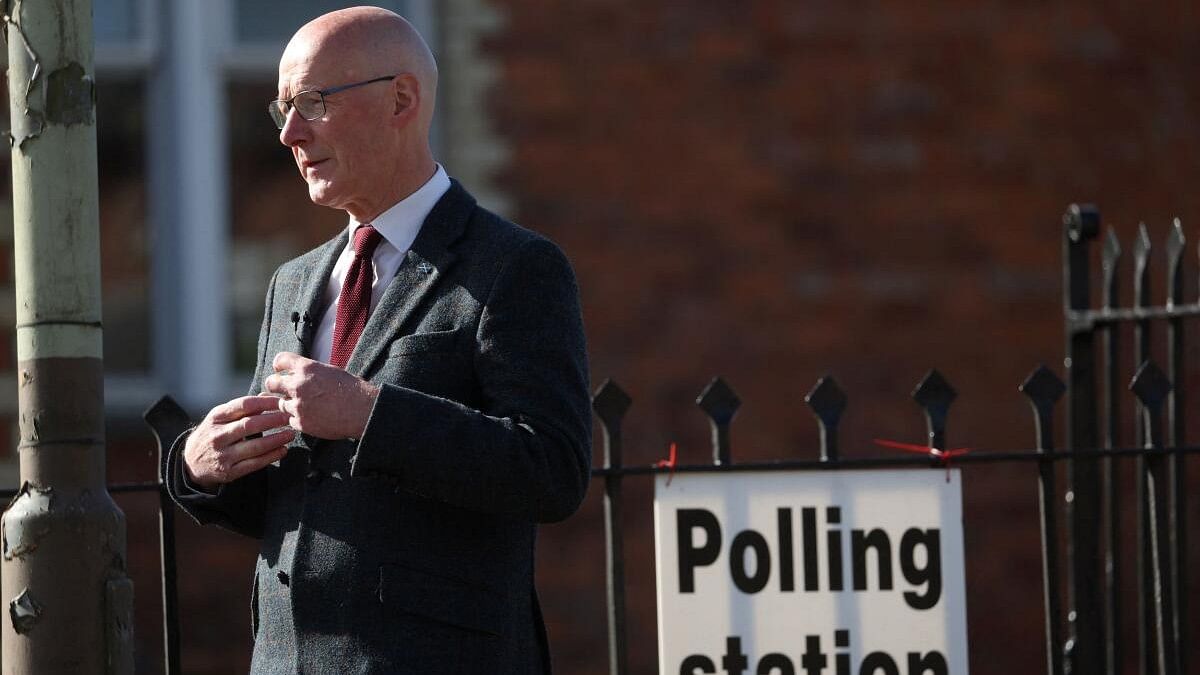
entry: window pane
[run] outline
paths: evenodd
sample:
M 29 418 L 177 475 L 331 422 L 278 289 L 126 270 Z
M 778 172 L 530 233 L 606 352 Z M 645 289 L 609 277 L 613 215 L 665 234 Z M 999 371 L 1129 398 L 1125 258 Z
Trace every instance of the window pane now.
M 106 371 L 150 371 L 149 270 L 144 157 L 146 150 L 144 131 L 145 86 L 142 81 L 105 80 L 97 84 L 97 142 L 101 249 L 103 338 Z
M 272 79 L 255 82 L 241 82 L 229 85 L 228 94 L 230 156 L 230 186 L 232 233 L 231 284 L 231 306 L 234 319 L 232 336 L 236 370 L 246 372 L 254 370 L 258 335 L 261 324 L 266 285 L 278 265 L 331 238 L 348 223 L 344 212 L 314 205 L 309 201 L 306 186 L 294 164 L 290 151 L 279 143 L 279 136 L 266 111 L 266 103 L 275 97 L 276 85 Z
M 236 5 L 236 35 L 239 42 L 263 43 L 285 43 L 301 25 L 324 13 L 356 4 L 337 0 L 240 0 Z M 401 0 L 383 0 L 372 4 L 403 14 L 405 2 Z
M 135 41 L 142 37 L 138 16 L 139 0 L 93 0 L 93 22 L 95 39 L 97 43 L 127 43 Z

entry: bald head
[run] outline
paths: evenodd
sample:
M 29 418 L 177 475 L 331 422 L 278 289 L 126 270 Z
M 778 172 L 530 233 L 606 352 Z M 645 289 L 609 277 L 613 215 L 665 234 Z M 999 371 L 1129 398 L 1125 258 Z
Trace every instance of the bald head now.
M 391 11 L 377 7 L 361 6 L 338 10 L 318 17 L 301 27 L 289 42 L 280 63 L 280 73 L 300 60 L 328 61 L 335 65 L 346 82 L 399 73 L 409 73 L 419 81 L 421 97 L 421 116 L 427 129 L 432 116 L 436 95 L 438 72 L 435 60 L 425 40 L 407 20 Z
M 437 66 L 427 44 L 410 23 L 392 12 L 374 7 L 353 7 L 323 15 L 303 26 L 288 43 L 279 65 L 278 99 L 287 102 L 301 92 L 321 92 L 318 107 L 303 114 L 285 108 L 279 141 L 290 148 L 314 203 L 345 210 L 361 222 L 366 222 L 420 187 L 432 176 L 436 167 L 428 140 L 434 111 L 437 85 Z

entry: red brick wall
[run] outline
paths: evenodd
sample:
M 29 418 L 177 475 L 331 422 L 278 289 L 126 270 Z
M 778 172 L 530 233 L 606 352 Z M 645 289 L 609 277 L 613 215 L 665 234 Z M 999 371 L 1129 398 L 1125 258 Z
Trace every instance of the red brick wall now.
M 646 465 L 663 456 L 669 441 L 679 441 L 684 462 L 709 457 L 707 421 L 691 401 L 712 375 L 725 375 L 745 401 L 732 430 L 735 458 L 813 457 L 817 430 L 801 399 L 818 376 L 832 372 L 851 396 L 841 438 L 846 456 L 877 454 L 872 437 L 918 441 L 924 432 L 920 411 L 907 395 L 926 370 L 936 365 L 961 392 L 948 425 L 950 442 L 987 450 L 1030 447 L 1032 419 L 1016 385 L 1041 361 L 1061 372 L 1060 215 L 1069 201 L 1096 201 L 1129 250 L 1137 220 L 1146 219 L 1160 254 L 1170 216 L 1180 215 L 1195 246 L 1200 170 L 1200 12 L 1184 1 L 1132 5 L 1080 2 L 746 2 L 740 3 L 493 0 L 507 20 L 484 47 L 502 73 L 488 108 L 513 159 L 498 180 L 516 203 L 518 221 L 554 236 L 574 259 L 582 285 L 594 381 L 613 376 L 636 398 L 626 423 L 626 461 Z M 1036 492 L 1032 468 L 994 465 L 965 470 L 971 668 L 974 674 L 1042 672 L 1043 658 Z M 253 543 L 179 520 L 185 672 L 244 672 L 249 658 L 248 596 Z M 607 673 L 600 490 L 597 481 L 582 512 L 566 523 L 542 528 L 539 585 L 559 674 Z M 632 673 L 654 672 L 656 651 L 649 481 L 633 478 L 626 485 Z M 159 672 L 160 641 L 153 496 L 122 496 L 129 521 L 130 568 L 137 585 L 139 672 Z M 153 460 L 144 430 L 109 429 L 111 480 L 146 480 Z M 0 337 L 0 362 L 12 363 L 11 338 Z M 279 212 L 278 199 L 254 195 L 263 209 Z M 1188 272 L 1188 301 L 1194 300 L 1195 273 Z M 1156 300 L 1161 297 L 1161 264 L 1155 271 Z
M 926 369 L 937 366 L 961 393 L 950 417 L 949 442 L 986 450 L 1030 448 L 1034 432 L 1028 405 L 1015 388 L 1039 362 L 1061 371 L 1060 215 L 1070 201 L 1095 201 L 1131 250 L 1134 226 L 1145 218 L 1160 254 L 1170 217 L 1180 215 L 1193 241 L 1200 212 L 1200 38 L 1198 10 L 1184 1 L 1132 6 L 1085 2 L 757 2 L 736 3 L 496 0 L 507 20 L 484 50 L 502 69 L 490 105 L 513 159 L 499 179 L 513 197 L 518 221 L 552 235 L 575 261 L 582 285 L 594 380 L 613 376 L 636 398 L 626 424 L 627 462 L 649 464 L 677 440 L 687 462 L 708 457 L 706 420 L 691 401 L 713 374 L 725 375 L 745 401 L 732 431 L 736 458 L 812 457 L 817 430 L 801 398 L 820 375 L 832 372 L 851 396 L 842 438 L 846 455 L 876 454 L 874 436 L 918 442 L 924 433 L 919 408 L 907 397 Z M 971 664 L 973 673 L 1040 672 L 1044 667 L 1034 472 L 1031 467 L 975 466 L 965 472 Z M 606 671 L 600 495 L 597 482 L 583 512 L 567 524 L 543 529 L 539 579 L 561 673 L 601 673 Z M 627 487 L 633 672 L 656 668 L 649 485 L 635 480 Z M 1155 293 L 1161 292 L 1162 264 L 1154 272 Z

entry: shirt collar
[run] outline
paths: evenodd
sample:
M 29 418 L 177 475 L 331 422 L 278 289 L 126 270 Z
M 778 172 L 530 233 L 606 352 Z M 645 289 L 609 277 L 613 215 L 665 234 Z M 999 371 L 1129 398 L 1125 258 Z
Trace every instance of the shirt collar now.
M 407 251 L 415 239 L 424 221 L 438 201 L 451 186 L 450 179 L 442 166 L 438 164 L 434 175 L 420 188 L 376 217 L 370 224 L 383 235 L 383 239 L 400 251 Z M 351 242 L 355 231 L 361 224 L 351 216 L 348 228 Z

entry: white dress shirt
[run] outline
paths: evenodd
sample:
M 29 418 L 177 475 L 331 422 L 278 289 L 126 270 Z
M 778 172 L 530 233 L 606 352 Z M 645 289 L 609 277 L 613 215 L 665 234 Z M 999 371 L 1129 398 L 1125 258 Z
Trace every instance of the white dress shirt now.
M 438 165 L 434 175 L 419 189 L 382 213 L 371 224 L 383 237 L 372 257 L 374 272 L 370 308 L 373 313 L 385 290 L 396 274 L 424 221 L 437 202 L 450 187 L 450 179 L 442 166 Z M 318 326 L 311 356 L 316 360 L 328 363 L 330 359 L 339 296 L 345 279 L 354 257 L 353 244 L 355 230 L 363 224 L 351 217 L 348 227 L 349 239 L 334 267 L 325 290 L 323 306 L 325 310 Z

